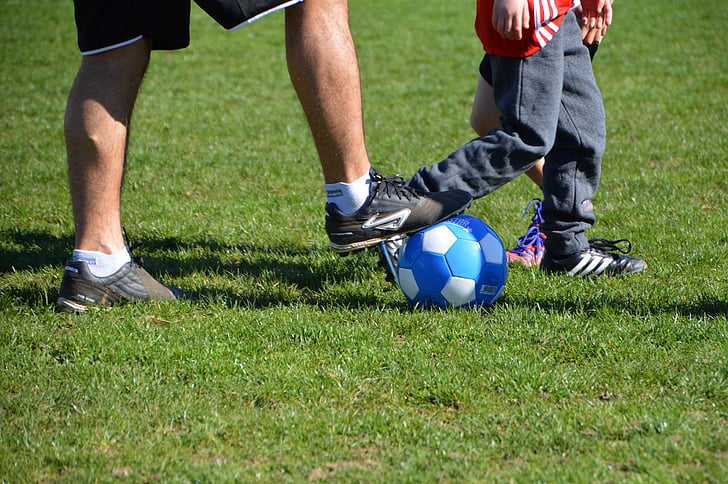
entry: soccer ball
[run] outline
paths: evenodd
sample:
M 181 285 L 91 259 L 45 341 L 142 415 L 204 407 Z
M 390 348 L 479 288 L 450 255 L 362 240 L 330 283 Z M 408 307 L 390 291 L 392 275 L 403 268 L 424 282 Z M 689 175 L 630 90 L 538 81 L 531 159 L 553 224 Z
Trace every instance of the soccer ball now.
M 503 243 L 494 230 L 478 218 L 467 215 L 460 215 L 420 231 L 409 237 L 400 249 L 397 270 L 399 286 L 411 304 L 424 306 L 457 307 L 493 304 L 502 294 L 507 278 L 507 260 Z

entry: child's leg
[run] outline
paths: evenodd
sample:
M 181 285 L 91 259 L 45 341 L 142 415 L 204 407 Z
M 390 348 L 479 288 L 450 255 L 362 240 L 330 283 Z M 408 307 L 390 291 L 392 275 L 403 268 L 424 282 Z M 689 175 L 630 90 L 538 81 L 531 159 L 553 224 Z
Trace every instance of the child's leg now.
M 491 71 L 490 60 L 487 55 L 481 64 L 481 74 L 478 78 L 475 97 L 472 108 L 470 120 L 471 126 L 478 136 L 483 137 L 491 130 L 501 128 L 501 123 L 500 118 L 501 114 L 495 102 L 494 90 L 491 84 L 492 80 L 492 74 L 485 74 L 484 70 Z M 544 159 L 540 158 L 525 174 L 540 188 L 543 183 L 543 173 Z
M 543 229 L 547 235 L 546 250 L 553 258 L 567 256 L 588 248 L 588 241 L 583 233 L 596 222 L 591 201 L 597 189 L 600 175 L 601 156 L 605 145 L 605 118 L 601 96 L 593 75 L 589 53 L 582 43 L 579 26 L 574 15 L 570 13 L 565 19 L 559 32 L 563 41 L 564 62 L 563 93 L 555 143 L 554 147 L 546 158 L 544 182 Z
M 480 65 L 480 72 L 471 114 L 471 126 L 476 133 L 482 137 L 492 129 L 497 129 L 501 127 L 500 118 L 501 114 L 495 102 L 495 95 L 492 86 L 492 71 L 490 63 L 490 58 L 486 55 Z M 524 235 L 519 238 L 514 248 L 506 252 L 509 263 L 517 263 L 528 267 L 539 266 L 544 253 L 544 237 L 540 230 L 540 225 L 543 221 L 540 214 L 541 210 L 541 202 L 537 200 L 530 200 L 526 209 L 533 207 L 535 212 L 530 224 Z M 542 184 L 544 159 L 540 158 L 526 173 L 540 188 Z
M 484 136 L 492 129 L 497 129 L 501 127 L 500 116 L 500 112 L 495 103 L 493 88 L 482 76 L 478 76 L 478 81 L 470 118 L 470 124 L 474 131 L 480 136 Z
M 484 196 L 528 170 L 553 147 L 561 104 L 564 62 L 561 36 L 557 34 L 541 51 L 532 56 L 522 59 L 491 56 L 494 92 L 497 106 L 502 114 L 503 129 L 491 130 L 486 136 L 471 141 L 439 163 L 421 168 L 409 182 L 412 187 L 428 191 L 445 191 L 455 189 L 465 190 L 476 198 Z

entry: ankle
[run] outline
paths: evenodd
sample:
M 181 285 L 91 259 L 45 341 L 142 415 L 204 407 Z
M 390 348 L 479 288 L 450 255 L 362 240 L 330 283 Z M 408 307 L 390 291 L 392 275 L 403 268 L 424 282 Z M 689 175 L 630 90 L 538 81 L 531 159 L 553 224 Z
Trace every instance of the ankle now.
M 346 215 L 351 215 L 361 208 L 369 196 L 370 190 L 370 175 L 367 171 L 364 175 L 350 183 L 343 182 L 333 183 L 329 183 L 324 186 L 327 196 L 327 203 L 331 203 L 335 205 L 339 211 Z
M 127 249 L 122 236 L 117 239 L 81 239 L 77 238 L 74 248 L 76 250 L 103 253 L 101 254 L 111 255 Z
M 345 164 L 345 166 L 341 167 L 341 171 L 332 172 L 331 170 L 324 170 L 324 176 L 325 184 L 346 183 L 352 183 L 364 177 L 369 175 L 372 167 L 368 160 L 366 162 Z
M 75 249 L 70 257 L 72 261 L 82 262 L 86 263 L 90 272 L 97 277 L 107 277 L 119 271 L 123 266 L 131 261 L 130 253 L 124 248 L 111 254 L 102 253 L 102 252 Z

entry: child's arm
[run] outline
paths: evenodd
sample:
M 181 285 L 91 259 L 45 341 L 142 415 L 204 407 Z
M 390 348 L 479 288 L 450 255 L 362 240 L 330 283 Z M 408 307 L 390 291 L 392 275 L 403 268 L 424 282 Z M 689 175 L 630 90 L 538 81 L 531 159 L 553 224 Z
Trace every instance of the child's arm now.
M 530 16 L 528 0 L 494 0 L 492 23 L 496 31 L 504 38 L 510 40 L 521 40 L 523 30 L 528 29 L 530 22 Z

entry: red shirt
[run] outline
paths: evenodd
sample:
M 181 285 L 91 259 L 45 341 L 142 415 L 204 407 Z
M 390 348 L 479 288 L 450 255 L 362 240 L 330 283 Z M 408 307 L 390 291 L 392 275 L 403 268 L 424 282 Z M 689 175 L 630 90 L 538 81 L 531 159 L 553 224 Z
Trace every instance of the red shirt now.
M 573 8 L 579 5 L 579 0 L 527 0 L 530 10 L 531 23 L 526 30 L 524 27 L 522 40 L 508 40 L 503 38 L 495 29 L 492 24 L 492 17 L 494 0 L 477 0 L 477 12 L 475 24 L 475 28 L 486 52 L 490 54 L 506 57 L 521 58 L 531 56 L 547 45 L 559 29 L 566 13 Z

